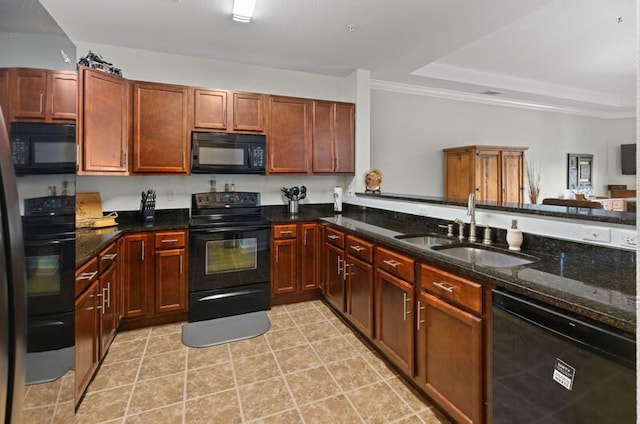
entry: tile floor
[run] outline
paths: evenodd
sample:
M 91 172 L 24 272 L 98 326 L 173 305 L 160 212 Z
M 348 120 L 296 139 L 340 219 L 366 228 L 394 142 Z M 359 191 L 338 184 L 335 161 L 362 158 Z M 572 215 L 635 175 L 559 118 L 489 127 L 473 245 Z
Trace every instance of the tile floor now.
M 393 371 L 365 345 L 320 300 L 275 307 L 269 313 L 272 325 L 267 334 L 248 340 L 202 349 L 186 348 L 180 341 L 181 324 L 177 324 L 123 332 L 117 335 L 100 370 L 91 384 L 75 418 L 76 423 L 181 423 L 449 423 L 444 417 L 406 387 Z

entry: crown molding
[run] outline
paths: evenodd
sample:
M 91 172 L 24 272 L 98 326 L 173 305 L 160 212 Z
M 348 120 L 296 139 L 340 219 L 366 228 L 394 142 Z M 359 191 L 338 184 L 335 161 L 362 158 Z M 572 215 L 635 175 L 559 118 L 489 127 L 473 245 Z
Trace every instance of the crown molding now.
M 380 80 L 371 79 L 370 89 L 377 90 L 394 92 L 462 101 L 501 106 L 568 114 L 607 119 L 636 118 L 636 110 L 607 111 L 591 108 L 559 105 L 516 99 L 512 99 L 501 97 L 491 97 L 486 95 L 473 93 L 467 93 L 459 91 L 437 88 Z

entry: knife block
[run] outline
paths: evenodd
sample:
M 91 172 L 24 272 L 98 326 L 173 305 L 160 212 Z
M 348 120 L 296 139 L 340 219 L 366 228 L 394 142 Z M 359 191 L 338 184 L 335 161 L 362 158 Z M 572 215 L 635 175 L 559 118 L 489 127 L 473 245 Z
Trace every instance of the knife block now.
M 155 213 L 155 209 L 141 209 L 141 220 L 144 222 L 149 222 L 154 221 Z

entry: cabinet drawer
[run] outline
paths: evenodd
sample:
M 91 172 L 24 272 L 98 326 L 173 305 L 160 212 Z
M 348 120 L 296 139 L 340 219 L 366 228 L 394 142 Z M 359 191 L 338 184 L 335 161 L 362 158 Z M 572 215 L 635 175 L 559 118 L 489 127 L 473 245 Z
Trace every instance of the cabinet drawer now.
M 108 247 L 99 253 L 98 258 L 98 265 L 99 273 L 104 273 L 117 259 L 118 252 L 117 251 L 117 243 L 115 242 Z
M 376 267 L 382 269 L 411 283 L 414 283 L 414 269 L 415 261 L 408 257 L 386 249 L 378 247 L 376 250 Z
M 329 227 L 326 227 L 325 234 L 325 241 L 338 247 L 344 248 L 344 233 L 341 232 Z
M 482 285 L 461 278 L 429 266 L 422 264 L 420 270 L 422 287 L 428 292 L 438 297 L 452 302 L 467 308 L 479 314 L 482 312 Z
M 361 259 L 369 263 L 373 262 L 373 244 L 365 241 L 356 237 L 348 235 L 346 239 L 346 246 L 345 244 L 346 253 L 353 256 Z
M 98 273 L 98 261 L 97 257 L 93 257 L 92 259 L 80 268 L 76 270 L 75 277 L 75 295 L 78 296 L 97 279 Z
M 186 231 L 169 231 L 165 232 L 155 232 L 155 249 L 167 249 L 172 248 L 185 247 L 186 241 Z
M 297 237 L 297 224 L 287 224 L 285 225 L 273 225 L 273 239 L 288 239 Z

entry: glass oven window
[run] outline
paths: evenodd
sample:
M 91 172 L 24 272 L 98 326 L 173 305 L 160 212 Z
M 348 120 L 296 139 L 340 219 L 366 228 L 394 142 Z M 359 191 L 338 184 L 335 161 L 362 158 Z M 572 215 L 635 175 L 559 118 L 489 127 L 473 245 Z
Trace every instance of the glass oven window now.
M 26 258 L 27 266 L 27 293 L 29 297 L 55 295 L 60 293 L 60 270 L 60 256 L 56 255 L 48 255 L 46 256 L 35 256 Z
M 223 273 L 249 270 L 253 270 L 257 268 L 257 253 L 258 242 L 257 238 L 242 238 L 240 239 L 206 241 L 206 254 L 205 273 L 209 275 Z

